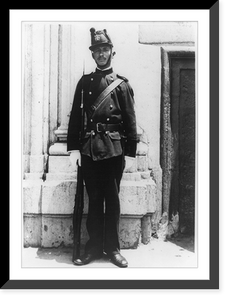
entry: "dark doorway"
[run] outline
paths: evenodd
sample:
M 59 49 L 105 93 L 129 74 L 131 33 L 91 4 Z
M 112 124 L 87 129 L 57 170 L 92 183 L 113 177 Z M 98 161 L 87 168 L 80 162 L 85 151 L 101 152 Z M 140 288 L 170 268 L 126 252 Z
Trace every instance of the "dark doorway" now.
M 195 142 L 196 138 L 195 134 L 196 130 L 195 121 L 195 55 L 194 51 L 189 50 L 177 51 L 173 50 L 169 51 L 162 48 L 162 83 L 165 87 L 162 86 L 161 141 L 161 162 L 163 173 L 163 212 L 167 212 L 169 219 L 176 215 L 179 215 L 179 232 L 187 234 L 194 234 L 195 224 Z

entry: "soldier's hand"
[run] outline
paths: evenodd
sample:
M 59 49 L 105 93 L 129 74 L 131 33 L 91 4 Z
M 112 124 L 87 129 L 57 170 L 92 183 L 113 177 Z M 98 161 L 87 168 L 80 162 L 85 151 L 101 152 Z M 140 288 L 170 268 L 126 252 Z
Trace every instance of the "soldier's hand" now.
M 74 150 L 70 152 L 70 158 L 69 156 L 71 163 L 72 167 L 75 169 L 76 169 L 77 163 L 78 161 L 78 165 L 81 166 L 81 155 L 79 150 Z
M 132 167 L 134 163 L 135 159 L 134 157 L 125 156 L 125 171 L 129 171 Z

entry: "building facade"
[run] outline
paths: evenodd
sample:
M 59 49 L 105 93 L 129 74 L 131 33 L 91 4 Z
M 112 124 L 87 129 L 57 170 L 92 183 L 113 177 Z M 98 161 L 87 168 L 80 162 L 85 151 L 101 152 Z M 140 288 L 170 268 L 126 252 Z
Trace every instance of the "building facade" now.
M 94 72 L 95 66 L 88 48 L 90 44 L 90 28 L 102 29 L 106 28 L 112 39 L 116 54 L 113 61 L 114 71 L 128 78 L 134 91 L 135 105 L 137 117 L 139 141 L 134 167 L 129 172 L 124 173 L 120 190 L 121 210 L 120 238 L 121 248 L 136 248 L 140 242 L 147 244 L 154 233 L 163 238 L 176 232 L 193 232 L 195 211 L 194 193 L 195 185 L 195 150 L 189 151 L 195 146 L 195 68 L 197 23 L 191 22 L 61 22 L 27 22 L 22 24 L 23 110 L 23 194 L 24 246 L 45 247 L 71 246 L 73 242 L 72 216 L 76 189 L 76 170 L 72 168 L 66 148 L 67 128 L 76 84 L 82 75 L 84 63 L 85 73 Z M 85 193 L 85 204 L 82 228 L 82 242 L 85 243 L 87 239 L 85 224 L 87 212 L 87 193 Z M 188 172 L 191 178 L 186 180 Z

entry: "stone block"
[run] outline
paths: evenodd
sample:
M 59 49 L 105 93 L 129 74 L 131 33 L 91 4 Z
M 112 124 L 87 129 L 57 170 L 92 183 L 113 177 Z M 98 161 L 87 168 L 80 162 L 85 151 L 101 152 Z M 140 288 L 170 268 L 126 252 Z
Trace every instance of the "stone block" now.
M 42 218 L 41 237 L 42 235 L 41 243 L 41 247 L 58 247 L 62 245 L 65 246 L 73 246 L 73 230 L 72 215 L 66 216 L 43 215 Z M 121 248 L 125 249 L 132 248 L 136 249 L 140 241 L 141 235 L 141 219 L 136 217 L 128 216 L 122 216 L 120 220 L 119 235 L 120 244 Z M 82 221 L 81 232 L 81 246 L 84 247 L 89 238 L 86 228 L 86 215 L 83 215 Z
M 69 173 L 71 172 L 66 173 L 63 172 L 59 173 L 47 173 L 46 176 L 46 180 L 49 181 L 64 181 L 68 180 L 75 181 L 77 180 L 77 172 L 73 172 Z
M 69 246 L 72 245 L 73 241 L 73 233 L 72 220 L 72 216 L 67 216 L 43 215 L 42 218 L 42 233 L 41 231 L 42 237 L 41 246 L 44 247 L 57 247 L 61 245 L 65 246 Z
M 43 155 L 30 155 L 30 159 L 29 157 L 30 163 L 30 173 L 43 173 L 44 169 L 45 160 L 45 156 Z
M 157 207 L 157 191 L 156 184 L 151 178 L 150 180 L 146 180 L 146 186 L 147 190 L 146 199 L 146 204 L 147 210 L 146 208 L 146 213 L 152 213 L 156 211 Z
M 159 213 L 161 216 L 162 212 L 162 171 L 161 167 L 156 167 L 152 169 L 151 173 L 151 177 L 154 181 L 156 185 L 156 209 Z
M 24 241 L 24 247 L 40 247 L 41 245 L 41 234 L 42 220 L 41 215 L 27 215 L 25 214 L 23 218 L 23 222 L 24 236 L 23 235 Z
M 123 249 L 127 249 L 131 248 L 136 249 L 140 241 L 141 233 L 141 219 L 139 218 L 134 217 L 130 216 L 122 216 L 120 220 L 120 227 L 119 231 L 120 247 Z
M 42 233 L 42 238 L 41 247 L 58 247 L 62 245 L 65 246 L 73 246 L 73 215 L 42 215 L 42 225 L 41 229 Z M 82 219 L 81 230 L 81 246 L 84 246 L 89 238 L 88 233 L 86 227 L 86 215 L 83 215 Z
M 197 26 L 196 22 L 154 22 L 146 24 L 139 26 L 139 42 L 146 44 L 170 44 L 174 43 L 181 44 L 193 44 L 196 39 L 196 26 Z
M 120 187 L 120 194 L 121 212 L 122 214 L 137 215 L 142 215 L 146 213 L 146 204 L 147 188 L 145 184 L 141 181 L 122 181 Z
M 23 212 L 26 213 L 31 213 L 36 214 L 41 213 L 41 207 L 42 187 L 42 180 L 23 180 Z
M 158 164 L 158 158 L 159 160 L 158 156 L 159 156 L 157 151 L 156 151 L 155 147 L 151 146 L 149 146 L 148 151 L 148 169 L 151 170 L 155 167 L 156 164 Z
M 43 183 L 42 196 L 42 213 L 45 214 L 72 214 L 73 212 L 74 206 L 74 202 L 76 191 L 76 181 L 47 181 Z
M 136 157 L 133 163 L 132 167 L 127 170 L 128 169 L 124 169 L 124 174 L 129 173 L 127 174 L 132 173 L 138 172 L 137 171 L 137 162 Z
M 161 190 L 162 182 L 162 170 L 160 166 L 156 167 L 153 167 L 151 172 L 151 176 L 152 178 L 156 183 L 159 187 Z
M 51 173 L 65 173 L 74 172 L 77 170 L 73 168 L 70 161 L 69 156 L 49 156 L 48 165 L 48 172 Z
M 140 142 L 137 144 L 137 150 L 136 154 L 139 155 L 147 155 L 148 151 L 148 145 L 146 143 Z
M 52 156 L 69 156 L 69 153 L 67 151 L 67 143 L 56 143 L 52 145 L 51 146 L 49 149 L 49 154 Z
M 140 172 L 141 179 L 146 179 L 144 180 L 149 179 L 150 179 L 150 171 L 143 171 L 145 172 Z
M 147 156 L 139 155 L 136 157 L 137 163 L 137 171 L 143 172 L 148 170 L 148 163 Z
M 141 231 L 142 229 L 141 242 L 144 244 L 148 244 L 150 241 L 152 232 L 151 227 L 151 219 L 150 215 L 145 215 L 141 220 Z
M 24 179 L 29 181 L 34 180 L 32 181 L 38 180 L 42 180 L 44 178 L 44 174 L 43 172 L 41 173 L 24 173 Z
M 122 180 L 129 181 L 140 181 L 141 179 L 141 174 L 139 172 L 136 172 L 132 173 L 123 173 Z
M 48 181 L 43 183 L 42 194 L 42 214 L 72 214 L 74 209 L 77 182 L 69 180 L 63 181 Z M 85 187 L 84 190 L 84 212 L 88 212 L 88 197 Z

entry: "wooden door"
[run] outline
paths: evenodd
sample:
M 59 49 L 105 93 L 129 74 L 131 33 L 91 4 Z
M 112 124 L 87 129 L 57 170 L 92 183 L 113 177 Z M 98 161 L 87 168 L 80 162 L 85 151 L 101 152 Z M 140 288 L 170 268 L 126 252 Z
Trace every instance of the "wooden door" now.
M 171 88 L 171 120 L 172 142 L 173 154 L 174 160 L 172 164 L 170 201 L 169 210 L 170 215 L 173 215 L 179 212 L 179 224 L 180 232 L 185 233 L 194 233 L 195 203 L 195 57 L 172 57 L 171 60 L 170 74 Z

